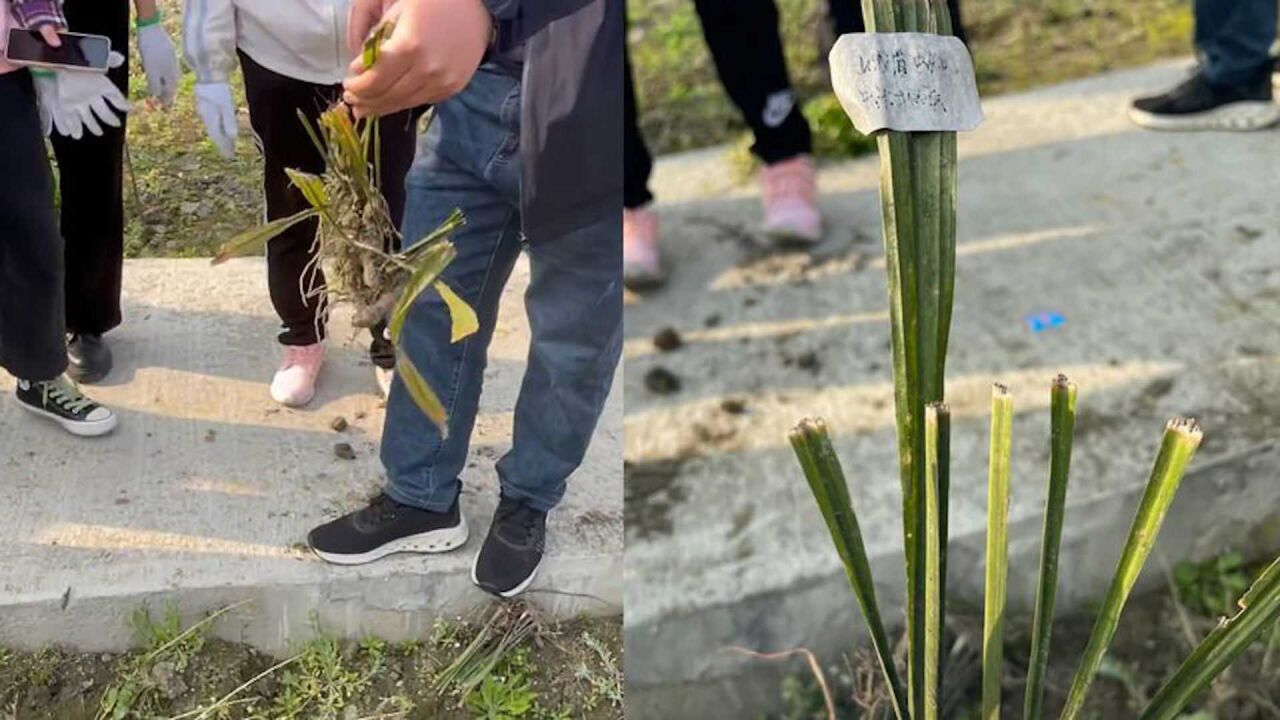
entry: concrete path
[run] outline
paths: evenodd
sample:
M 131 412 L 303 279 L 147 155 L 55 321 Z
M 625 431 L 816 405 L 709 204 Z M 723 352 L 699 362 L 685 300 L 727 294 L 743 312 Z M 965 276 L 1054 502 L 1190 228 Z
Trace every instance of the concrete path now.
M 1137 130 L 1124 115 L 1131 96 L 1176 83 L 1188 65 L 1184 60 L 989 100 L 985 127 L 961 138 L 958 275 L 947 396 L 954 413 L 951 578 L 959 606 L 980 596 L 990 382 L 1010 383 L 1016 401 L 1010 602 L 1016 611 L 1030 607 L 1047 473 L 1049 380 L 1061 370 L 1081 388 L 1058 607 L 1077 610 L 1098 596 L 1108 582 L 1166 421 L 1176 413 L 1198 416 L 1208 436 L 1162 533 L 1160 552 L 1171 561 L 1233 547 L 1253 553 L 1280 548 L 1280 450 L 1276 449 L 1280 364 L 1280 133 L 1163 135 Z M 772 665 L 724 650 L 737 645 L 765 652 L 807 646 L 832 662 L 851 650 L 863 626 L 852 595 L 787 443 L 785 433 L 802 416 L 824 416 L 833 425 L 889 618 L 900 618 L 902 587 L 900 504 L 893 421 L 876 158 L 827 166 L 820 179 L 830 238 L 812 254 L 769 250 L 755 237 L 759 201 L 753 184 L 735 185 L 721 149 L 665 159 L 658 164 L 656 188 L 673 280 L 663 291 L 629 299 L 626 385 L 628 718 L 754 717 L 778 701 L 778 672 L 804 672 L 802 664 Z M 675 374 L 681 389 L 664 396 L 645 383 L 657 367 Z M 1033 333 L 1024 317 L 1044 311 L 1065 317 L 1061 327 Z M 667 326 L 679 331 L 684 347 L 661 353 L 651 339 Z
M 336 317 L 320 394 L 306 410 L 282 410 L 271 401 L 266 389 L 278 359 L 274 316 L 267 298 L 265 267 L 260 260 L 240 260 L 216 269 L 205 260 L 147 260 L 126 264 L 126 324 L 111 335 L 118 369 L 93 395 L 121 411 L 121 427 L 112 437 L 79 441 L 24 413 L 8 393 L 0 398 L 0 644 L 33 647 L 58 641 L 92 650 L 120 648 L 131 640 L 125 617 L 144 602 L 158 607 L 173 601 L 188 617 L 246 598 L 255 601 L 219 624 L 219 634 L 277 652 L 312 633 L 314 626 L 353 638 L 376 632 L 394 640 L 426 632 L 434 618 L 488 601 L 468 576 L 497 501 L 496 460 L 509 447 L 512 417 L 529 334 L 521 301 L 529 276 L 522 261 L 504 297 L 470 462 L 464 476 L 464 510 L 473 522 L 472 540 L 461 550 L 445 556 L 394 558 L 360 568 L 327 567 L 304 550 L 307 529 L 361 504 L 382 482 L 376 451 L 384 417 L 367 354 L 367 334 L 354 335 L 343 310 Z M 548 558 L 529 598 L 556 613 L 620 612 L 622 556 L 621 393 L 615 390 L 586 462 L 570 482 L 569 496 L 550 518 Z M 335 443 L 350 443 L 356 460 L 335 457 Z M 340 434 L 329 426 L 336 417 L 345 417 L 350 427 Z

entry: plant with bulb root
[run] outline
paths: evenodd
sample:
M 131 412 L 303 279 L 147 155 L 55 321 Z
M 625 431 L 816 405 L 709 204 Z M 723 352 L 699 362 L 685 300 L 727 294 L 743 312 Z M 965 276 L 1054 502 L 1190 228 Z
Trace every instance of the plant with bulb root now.
M 396 349 L 396 371 L 416 405 L 445 433 L 448 415 L 441 401 L 415 365 L 398 348 L 405 319 L 418 298 L 429 289 L 439 294 L 451 314 L 453 343 L 479 330 L 476 312 L 439 277 L 457 253 L 448 235 L 466 221 L 460 210 L 455 210 L 440 226 L 406 250 L 396 251 L 398 234 L 379 186 L 379 134 L 376 119 L 356 122 L 342 102 L 322 113 L 315 127 L 299 112 L 302 125 L 325 160 L 325 171 L 318 175 L 287 169 L 288 178 L 310 205 L 306 210 L 247 231 L 223 245 L 214 260 L 215 265 L 252 249 L 259 249 L 276 236 L 299 223 L 318 220 L 311 258 L 301 277 L 299 291 L 304 301 L 318 306 L 317 324 L 327 323 L 330 308 L 340 301 L 354 305 L 353 325 L 369 329 L 387 318 L 389 334 Z M 385 24 L 376 30 L 364 47 L 363 60 L 366 67 L 372 67 L 392 26 Z
M 898 720 L 934 720 L 940 716 L 941 646 L 945 623 L 951 416 L 944 402 L 944 374 L 955 274 L 956 137 L 953 132 L 901 132 L 885 130 L 876 133 L 881 163 L 881 192 L 891 323 L 891 343 L 902 498 L 906 577 L 906 682 L 900 676 L 879 607 L 861 530 L 827 426 L 822 420 L 802 420 L 789 437 L 856 596 Z M 1200 443 L 1202 434 L 1194 420 L 1176 418 L 1168 423 L 1132 527 L 1066 699 L 1061 720 L 1079 719 L 1087 693 L 1117 628 L 1120 615 L 1151 550 L 1186 469 Z M 1076 387 L 1061 375 L 1052 382 L 1049 486 L 1022 718 L 1040 720 L 1050 646 L 1076 405 Z M 1013 396 L 999 384 L 993 390 L 989 466 L 981 712 L 983 720 L 1000 720 Z M 1221 620 L 1140 713 L 1139 720 L 1172 720 L 1280 616 L 1280 561 L 1278 557 L 1239 600 L 1238 613 Z M 862 0 L 869 32 L 951 33 L 945 0 Z

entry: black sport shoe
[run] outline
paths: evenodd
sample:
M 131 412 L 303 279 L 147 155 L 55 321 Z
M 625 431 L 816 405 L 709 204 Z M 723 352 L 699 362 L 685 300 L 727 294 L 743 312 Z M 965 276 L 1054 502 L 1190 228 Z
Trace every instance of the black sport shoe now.
M 78 383 L 91 384 L 101 381 L 110 373 L 113 365 L 112 353 L 101 335 L 93 334 L 79 334 L 70 336 L 67 347 L 69 364 L 67 374 Z
M 1274 103 L 1270 78 L 1248 87 L 1228 87 L 1212 84 L 1198 72 L 1172 90 L 1159 95 L 1136 99 L 1130 110 L 1130 117 L 1138 125 L 1149 129 L 1166 130 L 1255 130 L 1268 127 L 1280 121 L 1280 105 Z
M 18 380 L 15 394 L 22 407 L 27 410 L 55 421 L 70 433 L 83 437 L 92 437 L 104 435 L 112 431 L 117 425 L 117 416 L 109 409 L 96 403 L 82 394 L 74 383 L 64 375 L 54 380 L 42 382 Z
M 378 494 L 366 507 L 313 529 L 308 536 L 308 544 L 315 554 L 328 562 L 344 565 L 355 565 L 369 563 L 395 553 L 444 553 L 460 547 L 468 540 L 469 529 L 457 501 L 447 513 L 437 513 L 398 503 L 384 494 Z
M 485 542 L 473 565 L 472 578 L 476 585 L 487 592 L 505 598 L 515 597 L 529 587 L 535 578 L 544 554 L 547 514 L 529 507 L 517 501 L 503 497 L 500 502 Z

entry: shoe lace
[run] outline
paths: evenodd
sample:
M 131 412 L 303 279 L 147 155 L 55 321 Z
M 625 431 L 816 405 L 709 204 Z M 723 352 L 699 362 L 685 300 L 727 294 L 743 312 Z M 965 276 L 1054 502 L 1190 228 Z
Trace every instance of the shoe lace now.
M 524 545 L 532 545 L 540 552 L 544 550 L 543 546 L 544 540 L 538 513 L 518 502 L 503 499 L 498 509 L 496 521 L 504 530 L 504 534 L 512 541 Z
M 361 512 L 362 519 L 378 523 L 382 523 L 394 520 L 397 515 L 397 503 L 384 493 L 378 493 Z
M 74 382 L 64 377 L 57 380 L 45 382 L 42 387 L 42 401 L 47 404 L 51 400 L 57 405 L 72 413 L 79 414 L 92 407 L 94 403 L 82 393 Z

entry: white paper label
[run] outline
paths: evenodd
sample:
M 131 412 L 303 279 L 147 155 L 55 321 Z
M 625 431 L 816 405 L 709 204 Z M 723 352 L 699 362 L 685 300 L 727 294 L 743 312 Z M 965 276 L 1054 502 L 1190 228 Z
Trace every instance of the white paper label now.
M 902 131 L 969 131 L 979 126 L 984 118 L 977 90 L 972 61 L 965 45 L 955 37 L 923 33 L 857 33 L 840 36 L 832 49 L 829 58 L 834 91 L 856 128 L 865 135 L 883 129 Z

